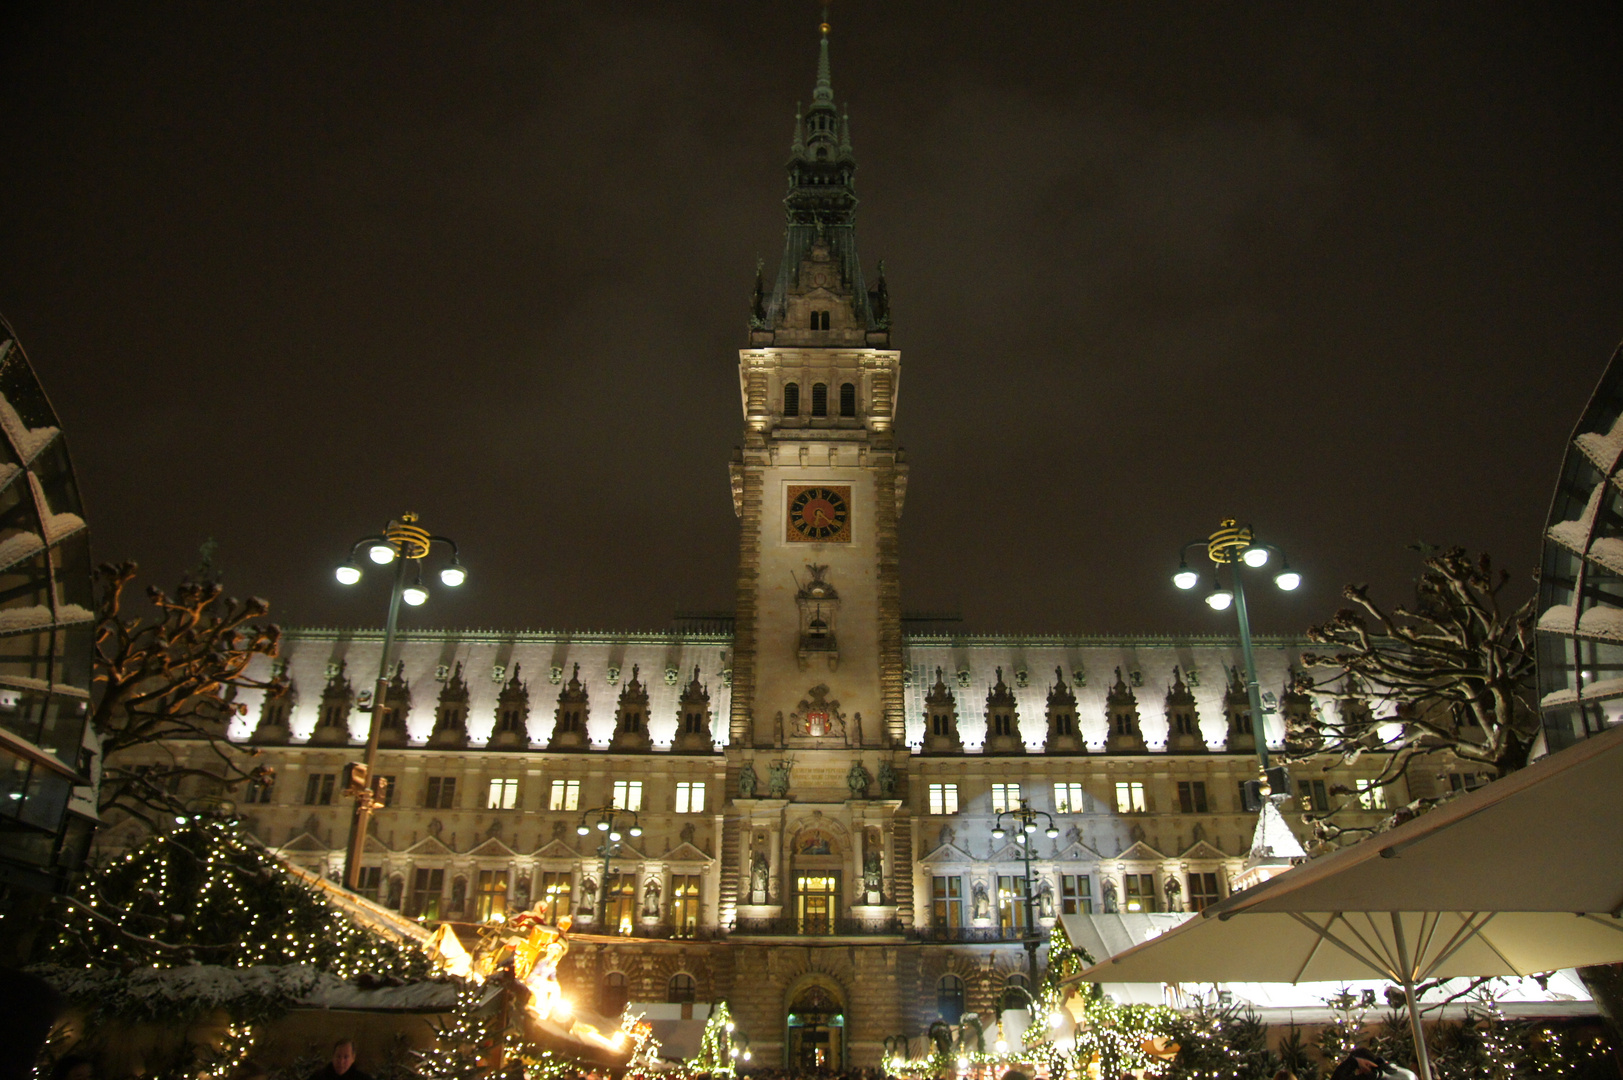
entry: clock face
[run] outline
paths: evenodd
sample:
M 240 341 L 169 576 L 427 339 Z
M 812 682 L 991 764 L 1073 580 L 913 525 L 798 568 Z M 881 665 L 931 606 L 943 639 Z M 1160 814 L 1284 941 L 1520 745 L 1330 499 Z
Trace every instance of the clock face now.
M 790 486 L 787 491 L 788 504 L 787 517 L 787 541 L 792 542 L 845 543 L 851 542 L 850 523 L 850 486 Z

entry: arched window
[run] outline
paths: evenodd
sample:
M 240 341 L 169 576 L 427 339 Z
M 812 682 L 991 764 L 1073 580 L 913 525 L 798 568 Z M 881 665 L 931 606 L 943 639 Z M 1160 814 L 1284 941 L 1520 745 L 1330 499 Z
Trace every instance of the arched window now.
M 669 979 L 667 991 L 667 1001 L 673 1003 L 689 1003 L 695 1001 L 696 991 L 696 984 L 694 978 L 686 973 L 678 973 Z
M 624 1011 L 629 999 L 629 985 L 627 976 L 623 972 L 611 971 L 605 975 L 601 988 L 599 1012 L 606 1017 L 615 1017 Z
M 783 390 L 783 413 L 785 417 L 797 417 L 800 412 L 800 389 L 797 383 L 791 382 L 785 384 Z
M 828 413 L 828 389 L 825 383 L 815 383 L 812 388 L 812 401 L 811 416 L 816 417 L 826 417 Z
M 936 713 L 932 715 L 932 734 L 943 736 L 950 734 L 950 716 L 945 713 Z
M 1030 1009 L 1032 1002 L 1029 983 L 1025 975 L 1018 973 L 1012 973 L 1004 981 L 1000 1004 L 1000 1008 L 1005 1011 L 1011 1010 Z
M 952 974 L 946 974 L 937 982 L 937 1008 L 940 1018 L 949 1023 L 957 1023 L 965 1011 L 965 984 L 961 978 Z
M 839 398 L 839 416 L 844 417 L 856 417 L 856 389 L 853 383 L 844 383 L 840 385 Z

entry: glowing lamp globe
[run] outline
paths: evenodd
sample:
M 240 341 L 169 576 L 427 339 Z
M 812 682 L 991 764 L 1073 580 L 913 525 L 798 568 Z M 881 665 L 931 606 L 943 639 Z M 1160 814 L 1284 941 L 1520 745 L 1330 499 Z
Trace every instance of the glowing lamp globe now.
M 995 1050 L 998 1055 L 1005 1055 L 1008 1051 L 1008 1043 L 1005 1039 L 999 1038 L 994 1045 Z
M 618 841 L 622 839 L 622 834 L 617 830 L 609 831 L 609 839 L 612 841 Z
M 380 542 L 370 546 L 367 553 L 370 560 L 379 565 L 386 565 L 394 560 L 396 553 L 391 545 Z
M 427 601 L 429 593 L 419 584 L 406 587 L 402 592 L 402 599 L 411 606 L 420 606 Z
M 991 835 L 994 839 L 1001 840 L 1006 836 L 1005 831 L 1000 827 L 998 827 L 993 830 Z
M 584 824 L 582 824 L 577 827 L 577 833 L 582 836 L 589 835 L 590 829 Z
M 336 568 L 335 573 L 336 578 L 342 585 L 354 585 L 361 579 L 362 574 L 360 568 L 352 564 L 345 564 Z
M 1285 591 L 1293 591 L 1301 585 L 1301 578 L 1300 573 L 1287 569 L 1277 574 L 1274 579 L 1277 587 Z
M 1055 826 L 1050 826 L 1046 831 L 1046 836 L 1051 839 L 1056 839 L 1059 835 L 1059 830 Z
M 1179 569 L 1173 577 L 1173 582 L 1178 589 L 1187 591 L 1193 588 L 1198 584 L 1199 576 L 1195 571 L 1185 566 Z
M 1241 558 L 1247 566 L 1254 568 L 1260 568 L 1268 563 L 1269 555 L 1268 549 L 1258 546 L 1248 548 L 1242 553 Z
M 599 831 L 607 831 L 609 828 L 609 823 L 605 820 L 601 820 L 597 822 L 596 826 Z
M 630 835 L 633 837 L 640 837 L 643 831 L 640 826 L 634 825 L 628 830 Z
M 449 587 L 458 587 L 464 583 L 467 576 L 465 568 L 456 562 L 443 568 L 440 572 L 440 578 L 443 584 Z
M 1217 589 L 1206 598 L 1206 602 L 1213 610 L 1220 611 L 1226 610 L 1233 604 L 1233 593 L 1224 589 Z

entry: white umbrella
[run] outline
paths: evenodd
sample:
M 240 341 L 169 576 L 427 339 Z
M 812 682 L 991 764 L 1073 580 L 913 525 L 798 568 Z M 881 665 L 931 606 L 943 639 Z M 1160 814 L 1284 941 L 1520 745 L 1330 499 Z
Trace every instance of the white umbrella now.
M 1299 867 L 1204 910 L 1202 917 L 1094 966 L 1069 981 L 1316 981 L 1367 977 L 1372 972 L 1404 985 L 1422 1077 L 1431 1077 L 1413 986 L 1419 980 L 1437 977 L 1531 974 L 1563 967 L 1623 961 L 1623 733 L 1622 727 L 1607 731 L 1362 843 Z

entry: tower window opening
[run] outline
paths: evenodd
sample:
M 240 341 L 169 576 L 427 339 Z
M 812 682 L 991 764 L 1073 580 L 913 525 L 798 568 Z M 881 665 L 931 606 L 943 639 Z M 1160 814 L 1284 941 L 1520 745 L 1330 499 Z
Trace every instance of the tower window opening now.
M 853 383 L 845 383 L 840 385 L 839 398 L 839 416 L 844 417 L 856 417 L 856 389 Z
M 815 310 L 810 312 L 809 329 L 816 331 L 819 330 L 825 331 L 830 329 L 830 313 L 825 310 Z
M 828 417 L 828 389 L 826 384 L 817 383 L 812 386 L 812 399 L 811 416 L 816 417 Z
M 800 410 L 800 389 L 797 383 L 791 382 L 785 384 L 783 390 L 783 412 L 786 417 L 798 417 Z

